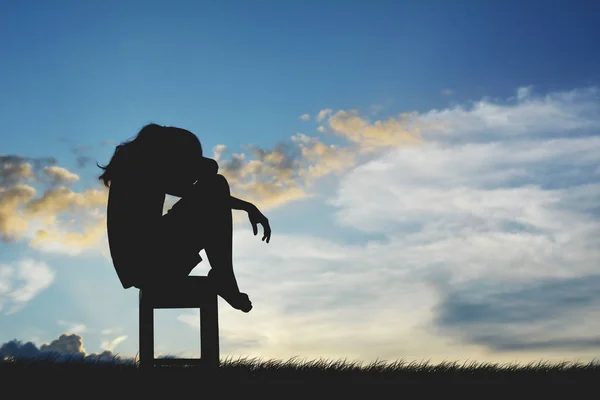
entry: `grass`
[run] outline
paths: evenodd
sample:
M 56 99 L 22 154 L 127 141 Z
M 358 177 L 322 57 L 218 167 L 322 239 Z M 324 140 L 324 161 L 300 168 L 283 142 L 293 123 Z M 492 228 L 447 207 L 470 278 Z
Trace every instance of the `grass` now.
M 243 358 L 235 359 L 230 358 L 222 360 L 219 368 L 212 370 L 201 367 L 180 366 L 155 368 L 150 371 L 140 370 L 135 360 L 123 361 L 116 359 L 109 361 L 64 360 L 59 361 L 47 357 L 43 359 L 7 359 L 0 362 L 0 376 L 6 378 L 12 374 L 16 376 L 31 376 L 39 374 L 48 377 L 58 374 L 62 376 L 86 376 L 96 379 L 125 377 L 136 380 L 141 379 L 152 383 L 161 378 L 192 379 L 194 384 L 215 383 L 396 383 L 587 383 L 600 381 L 600 364 L 593 362 L 586 364 L 574 362 L 563 362 L 559 363 L 539 362 L 522 365 L 517 364 L 467 363 L 448 362 L 437 364 L 426 362 L 406 362 L 402 361 L 390 362 L 379 361 L 365 364 L 356 361 L 338 360 L 317 360 L 307 361 L 294 358 L 286 361 L 280 360 L 267 360 Z

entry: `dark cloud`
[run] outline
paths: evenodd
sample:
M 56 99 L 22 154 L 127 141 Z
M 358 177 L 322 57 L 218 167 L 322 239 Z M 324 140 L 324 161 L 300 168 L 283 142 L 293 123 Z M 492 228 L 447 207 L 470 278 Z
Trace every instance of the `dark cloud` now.
M 261 162 L 261 166 L 252 170 L 253 177 L 259 179 L 261 174 L 271 174 L 275 171 L 279 172 L 286 171 L 296 171 L 302 158 L 300 148 L 290 141 L 280 141 L 272 150 L 263 148 L 254 145 L 242 146 L 246 150 L 252 158 L 248 159 L 244 156 L 233 154 L 230 160 L 220 160 L 220 170 L 224 170 L 231 175 L 236 176 L 246 167 L 249 161 L 254 160 Z M 223 153 L 228 151 L 225 149 L 218 152 Z
M 71 148 L 71 152 L 75 154 L 80 154 L 89 151 L 93 149 L 93 146 L 80 144 Z
M 54 157 L 44 157 L 38 158 L 26 157 L 15 155 L 0 155 L 0 187 L 12 186 L 23 179 L 36 176 L 44 167 L 56 165 L 57 161 Z
M 220 167 L 220 170 L 234 177 L 236 177 L 240 174 L 242 170 L 245 165 L 245 161 L 240 155 L 234 154 L 230 160 L 223 161 Z
M 93 145 L 80 144 L 72 146 L 70 150 L 72 154 L 76 156 L 75 160 L 78 167 L 82 169 L 87 167 L 91 164 L 95 164 L 95 159 L 87 154 L 92 153 L 96 148 L 114 145 L 115 142 L 111 140 L 105 140 Z
M 600 336 L 580 337 L 567 337 L 539 340 L 523 333 L 539 324 L 543 326 L 558 321 L 570 321 L 574 324 L 581 323 L 581 311 L 599 309 L 600 305 L 600 274 L 582 277 L 565 279 L 554 279 L 533 283 L 516 285 L 507 288 L 484 282 L 473 282 L 456 290 L 448 291 L 437 309 L 436 326 L 444 332 L 453 334 L 470 343 L 483 345 L 498 351 L 539 350 L 550 350 L 559 348 L 582 349 L 592 347 L 600 347 Z M 552 335 L 558 332 L 545 332 Z
M 88 156 L 78 156 L 76 159 L 77 164 L 79 168 L 86 168 L 89 164 L 93 164 L 95 162 L 93 158 Z
M 16 339 L 3 344 L 0 348 L 0 359 L 3 359 L 7 357 L 23 359 L 32 358 L 36 358 L 40 356 L 41 352 L 36 345 L 31 342 L 22 343 L 22 342 L 16 340 Z
M 249 173 L 247 178 L 257 183 L 271 183 L 276 184 L 289 183 L 299 177 L 299 170 L 302 159 L 300 148 L 290 141 L 281 141 L 271 149 L 265 149 L 254 145 L 244 146 L 254 160 L 259 162 L 249 166 L 249 160 L 233 158 L 226 166 L 227 172 L 232 172 L 232 170 L 240 174 L 244 168 L 251 167 L 245 173 Z
M 30 342 L 24 343 L 15 339 L 5 343 L 0 346 L 0 360 L 7 359 L 36 359 L 45 360 L 50 359 L 59 362 L 74 361 L 124 363 L 132 362 L 133 359 L 122 358 L 110 351 L 105 351 L 98 353 L 86 354 L 83 344 L 83 339 L 80 335 L 74 334 L 63 334 L 49 344 L 44 344 L 38 348 L 34 343 Z
M 292 170 L 298 167 L 298 163 L 301 158 L 301 153 L 299 148 L 293 143 L 289 141 L 280 142 L 271 150 L 264 149 L 256 146 L 250 146 L 250 151 L 255 157 L 257 159 L 279 170 Z
M 511 322 L 528 323 L 555 317 L 569 312 L 573 309 L 595 305 L 600 305 L 600 275 L 566 279 L 556 279 L 527 284 L 520 284 L 509 289 L 499 290 L 493 285 L 482 283 L 472 284 L 460 291 L 448 295 L 440 307 L 438 323 L 447 326 L 487 323 L 495 323 L 502 324 Z M 479 295 L 488 292 L 484 295 Z
M 91 156 L 85 155 L 94 149 L 94 146 L 90 145 L 84 145 L 80 144 L 75 146 L 71 148 L 71 152 L 76 156 L 76 162 L 79 168 L 86 168 L 90 164 L 94 162 L 94 160 Z

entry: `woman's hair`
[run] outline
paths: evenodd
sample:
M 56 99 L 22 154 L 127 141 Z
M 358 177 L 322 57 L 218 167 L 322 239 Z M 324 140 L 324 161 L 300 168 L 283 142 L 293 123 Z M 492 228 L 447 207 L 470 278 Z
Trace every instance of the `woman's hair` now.
M 182 128 L 162 126 L 152 123 L 143 127 L 134 138 L 123 142 L 117 145 L 109 163 L 104 166 L 96 165 L 104 171 L 99 177 L 107 188 L 115 177 L 127 172 L 153 166 L 160 160 L 168 162 L 175 157 L 185 156 L 180 152 L 197 152 L 199 147 L 199 156 L 202 157 L 202 148 L 199 140 L 196 135 Z M 175 149 L 173 145 L 179 145 Z

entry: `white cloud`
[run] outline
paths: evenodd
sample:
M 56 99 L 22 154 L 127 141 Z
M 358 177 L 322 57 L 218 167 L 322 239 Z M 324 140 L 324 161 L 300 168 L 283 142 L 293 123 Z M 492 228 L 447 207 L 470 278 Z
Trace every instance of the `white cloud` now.
M 324 120 L 329 115 L 334 111 L 330 108 L 328 108 L 321 110 L 317 115 L 317 122 L 320 122 Z
M 441 91 L 441 94 L 447 96 L 448 96 L 453 94 L 453 90 L 451 89 L 445 89 Z
M 461 105 L 441 110 L 433 110 L 420 114 L 418 118 L 425 127 L 421 135 L 425 140 L 478 141 L 503 140 L 540 135 L 548 136 L 555 135 L 566 137 L 572 132 L 587 130 L 594 130 L 600 128 L 600 120 L 597 113 L 599 101 L 597 88 L 586 88 L 565 92 L 551 93 L 541 96 L 534 96 L 529 89 L 517 91 L 520 95 L 511 102 L 493 101 L 485 99 L 475 102 L 468 107 Z
M 11 186 L 23 180 L 28 181 L 33 180 L 38 169 L 33 166 L 39 166 L 44 161 L 13 155 L 0 155 L 0 187 L 6 187 Z
M 104 222 L 108 191 L 103 187 L 96 188 L 92 187 L 82 191 L 74 191 L 69 186 L 79 181 L 79 176 L 62 167 L 54 165 L 55 159 L 33 159 L 17 156 L 0 156 L 0 238 L 7 243 L 25 239 L 33 248 L 76 255 L 87 249 L 101 250 L 104 246 L 101 240 L 105 226 Z
M 30 240 L 31 247 L 44 252 L 76 256 L 88 251 L 97 252 L 101 252 L 108 248 L 106 234 L 106 216 L 101 214 L 88 213 L 82 221 L 75 219 L 64 221 L 56 221 L 50 227 L 42 225 L 38 223 L 32 223 L 31 228 L 25 236 Z
M 306 113 L 304 114 L 302 114 L 299 118 L 304 121 L 308 121 L 310 119 L 310 115 Z
M 529 97 L 532 93 L 533 88 L 530 86 L 528 87 L 522 87 L 518 88 L 517 93 L 517 100 L 522 101 Z
M 470 107 L 458 107 L 413 115 L 421 141 L 409 146 L 400 145 L 406 128 L 399 121 L 374 125 L 355 113 L 346 113 L 337 131 L 354 141 L 380 148 L 376 158 L 346 173 L 329 204 L 336 208 L 335 217 L 346 232 L 378 238 L 360 243 L 346 243 L 331 238 L 274 231 L 271 244 L 257 249 L 256 239 L 248 231 L 236 232 L 235 262 L 240 288 L 249 294 L 255 307 L 247 316 L 227 307 L 221 309 L 222 336 L 228 354 L 283 358 L 295 356 L 311 358 L 346 357 L 364 359 L 472 359 L 495 362 L 573 359 L 590 360 L 599 343 L 593 335 L 600 327 L 595 310 L 600 302 L 597 266 L 600 261 L 600 226 L 597 201 L 600 196 L 600 182 L 597 171 L 600 160 L 600 104 L 593 89 L 535 96 L 530 89 L 520 90 L 515 102 L 506 103 L 483 100 Z M 179 320 L 197 328 L 196 317 L 186 313 Z
M 24 259 L 12 265 L 8 265 L 4 264 L 0 265 L 0 311 L 8 306 L 6 313 L 11 314 L 21 310 L 30 301 L 51 284 L 55 278 L 55 273 L 45 262 L 28 259 Z
M 117 346 L 128 338 L 128 336 L 126 335 L 122 335 L 117 337 L 116 337 L 111 340 L 103 340 L 101 343 L 101 348 L 107 351 L 113 352 L 116 347 Z
M 0 239 L 10 242 L 14 241 L 18 238 L 27 230 L 28 224 L 28 220 L 22 213 L 20 209 L 21 204 L 28 202 L 35 196 L 36 192 L 35 188 L 24 184 L 16 184 L 6 188 L 0 187 Z
M 83 338 L 79 335 L 74 333 L 72 334 L 61 334 L 58 339 L 53 340 L 50 344 L 44 344 L 40 346 L 40 351 L 52 351 L 61 353 L 74 354 L 80 354 L 85 355 L 86 351 L 83 345 Z
M 222 339 L 228 354 L 270 357 L 344 357 L 371 360 L 377 358 L 473 359 L 503 361 L 525 358 L 584 358 L 589 355 L 581 347 L 595 348 L 589 336 L 600 328 L 592 309 L 598 304 L 588 287 L 583 297 L 578 279 L 593 283 L 600 257 L 598 210 L 600 149 L 600 102 L 594 88 L 537 96 L 531 88 L 523 88 L 507 101 L 483 100 L 466 105 L 420 113 L 407 113 L 374 122 L 354 110 L 322 110 L 316 117 L 323 127 L 323 137 L 296 136 L 294 152 L 283 146 L 234 154 L 222 164 L 235 190 L 254 196 L 270 207 L 310 196 L 308 183 L 314 178 L 347 171 L 329 204 L 335 208 L 335 216 L 346 236 L 377 238 L 348 243 L 315 231 L 314 237 L 275 229 L 270 245 L 264 245 L 248 231 L 236 231 L 235 246 L 236 268 L 241 288 L 251 295 L 255 308 L 247 315 L 223 306 L 221 310 Z M 0 300 L 12 291 L 15 268 L 0 269 Z M 536 286 L 545 288 L 564 302 L 548 309 Z M 62 208 L 65 200 L 79 198 L 66 193 L 48 204 Z M 183 315 L 180 320 L 197 328 L 197 316 Z M 217 146 L 214 157 L 220 160 L 226 155 L 226 146 Z M 371 161 L 361 165 L 363 158 L 356 155 L 366 153 Z M 6 175 L 12 178 L 26 174 L 20 170 Z M 344 143 L 328 144 L 334 136 Z
M 80 335 L 86 331 L 87 331 L 87 328 L 85 324 L 79 323 L 69 322 L 60 320 L 56 322 L 59 326 L 68 327 L 64 330 L 67 332 L 76 334 Z
M 453 148 L 403 149 L 390 154 L 378 163 L 369 164 L 349 175 L 342 183 L 338 194 L 332 203 L 339 207 L 337 215 L 342 223 L 350 228 L 372 232 L 384 232 L 409 247 L 402 251 L 415 257 L 424 266 L 431 257 L 451 270 L 456 278 L 473 279 L 477 277 L 522 279 L 558 276 L 578 276 L 595 272 L 594 262 L 600 253 L 588 247 L 597 244 L 593 235 L 600 232 L 600 224 L 589 215 L 593 200 L 600 194 L 600 183 L 577 185 L 551 189 L 541 185 L 556 182 L 563 171 L 550 175 L 548 171 L 540 170 L 543 165 L 551 165 L 575 147 L 577 143 L 562 143 L 563 154 L 546 152 L 547 158 L 536 163 L 529 161 L 535 157 L 526 146 L 520 151 L 509 146 L 497 152 L 498 158 L 494 158 L 494 152 L 485 152 L 486 145 L 472 146 L 465 153 L 463 145 Z M 600 141 L 592 138 L 571 140 L 588 142 L 587 150 L 584 155 L 575 154 L 570 164 L 572 168 L 590 161 L 585 158 L 600 158 L 596 149 Z M 433 164 L 422 170 L 417 169 L 419 156 L 434 160 Z M 487 154 L 487 163 L 477 164 L 483 160 L 481 154 Z M 511 169 L 502 169 L 505 162 L 512 165 Z M 530 173 L 536 166 L 539 175 Z M 501 154 L 507 155 L 503 160 Z
M 537 136 L 550 136 L 567 138 L 563 133 L 575 135 L 584 130 L 597 129 L 600 122 L 597 115 L 598 99 L 596 88 L 582 89 L 539 96 L 530 88 L 519 88 L 516 96 L 504 102 L 483 99 L 468 106 L 463 105 L 441 110 L 433 110 L 423 113 L 409 112 L 374 121 L 355 110 L 343 110 L 323 109 L 316 115 L 323 138 L 303 135 L 303 140 L 294 140 L 301 134 L 292 136 L 288 142 L 282 142 L 270 150 L 251 146 L 243 153 L 232 153 L 226 160 L 227 148 L 223 145 L 215 146 L 214 155 L 221 165 L 220 170 L 231 182 L 233 194 L 253 202 L 265 211 L 296 201 L 315 197 L 313 181 L 331 175 L 341 175 L 363 161 L 378 157 L 383 153 L 395 148 L 423 147 L 432 143 L 452 145 L 458 143 L 471 144 L 510 140 L 533 139 Z M 35 249 L 74 255 L 90 249 L 107 255 L 104 216 L 107 192 L 103 189 L 90 189 L 83 192 L 72 191 L 66 186 L 54 186 L 36 198 L 34 188 L 18 181 L 28 181 L 39 168 L 24 158 L 2 157 L 3 181 L 14 184 L 0 190 L 0 234 L 6 241 L 25 237 Z M 52 171 L 65 182 L 75 175 L 62 168 L 51 165 L 43 171 Z M 480 150 L 494 152 L 494 144 Z M 532 147 L 531 152 L 540 154 L 540 150 Z M 557 150 L 555 146 L 547 151 Z
M 399 251 L 383 245 L 384 256 L 376 258 L 382 248 L 382 244 L 349 246 L 326 239 L 279 233 L 272 244 L 259 247 L 256 239 L 247 230 L 236 234 L 236 272 L 241 289 L 249 293 L 255 308 L 246 316 L 222 303 L 220 320 L 223 354 L 270 358 L 286 358 L 296 356 L 311 358 L 342 358 L 372 360 L 378 357 L 419 357 L 426 352 L 429 344 L 427 332 L 422 332 L 420 325 L 426 323 L 430 308 L 435 305 L 432 289 L 421 284 L 417 285 L 405 281 L 406 271 L 392 269 Z M 197 330 L 199 325 L 197 314 L 185 313 L 178 319 Z M 416 331 L 420 332 L 415 338 L 407 338 Z M 434 344 L 433 349 L 442 349 Z
M 101 334 L 104 335 L 112 335 L 116 333 L 121 332 L 121 329 L 119 328 L 107 328 L 102 330 L 101 329 Z
M 50 178 L 52 185 L 67 185 L 78 182 L 80 178 L 77 174 L 72 173 L 65 168 L 53 165 L 45 167 L 43 171 Z
M 379 120 L 372 122 L 361 116 L 358 110 L 339 110 L 331 115 L 328 119 L 328 128 L 336 135 L 346 140 L 355 145 L 357 149 L 363 152 L 372 152 L 383 148 L 386 149 L 393 147 L 418 144 L 422 143 L 419 135 L 423 121 L 419 118 L 417 113 L 404 113 L 395 118 L 391 117 L 384 120 Z
M 334 111 L 331 109 L 324 109 L 320 111 L 319 112 L 317 115 L 317 122 L 321 122 L 322 121 L 329 115 Z
M 294 201 L 314 197 L 315 193 L 311 191 L 314 180 L 332 174 L 340 174 L 369 159 L 380 157 L 384 153 L 396 148 L 423 147 L 434 143 L 452 145 L 459 143 L 467 144 L 488 143 L 511 140 L 534 140 L 542 138 L 568 138 L 600 127 L 597 109 L 600 102 L 596 88 L 579 89 L 566 92 L 535 95 L 531 87 L 517 89 L 517 94 L 506 101 L 493 100 L 486 98 L 473 103 L 440 110 L 432 110 L 423 113 L 409 112 L 374 120 L 356 110 L 342 110 L 324 109 L 317 114 L 318 130 L 322 137 L 312 137 L 301 134 L 293 135 L 288 142 L 282 142 L 270 150 L 250 146 L 249 151 L 230 154 L 229 159 L 225 159 L 227 149 L 223 144 L 214 148 L 214 156 L 222 166 L 220 170 L 230 181 L 234 194 L 246 198 L 264 208 L 275 208 Z

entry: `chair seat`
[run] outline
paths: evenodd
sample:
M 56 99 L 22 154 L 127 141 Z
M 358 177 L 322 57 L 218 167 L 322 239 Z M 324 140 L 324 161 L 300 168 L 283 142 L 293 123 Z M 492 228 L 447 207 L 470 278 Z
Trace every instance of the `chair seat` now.
M 140 298 L 143 299 L 144 305 L 156 309 L 181 308 L 201 308 L 212 301 L 217 294 L 210 278 L 203 276 L 191 276 L 176 285 L 171 286 L 166 284 L 164 287 L 155 287 L 140 289 Z

